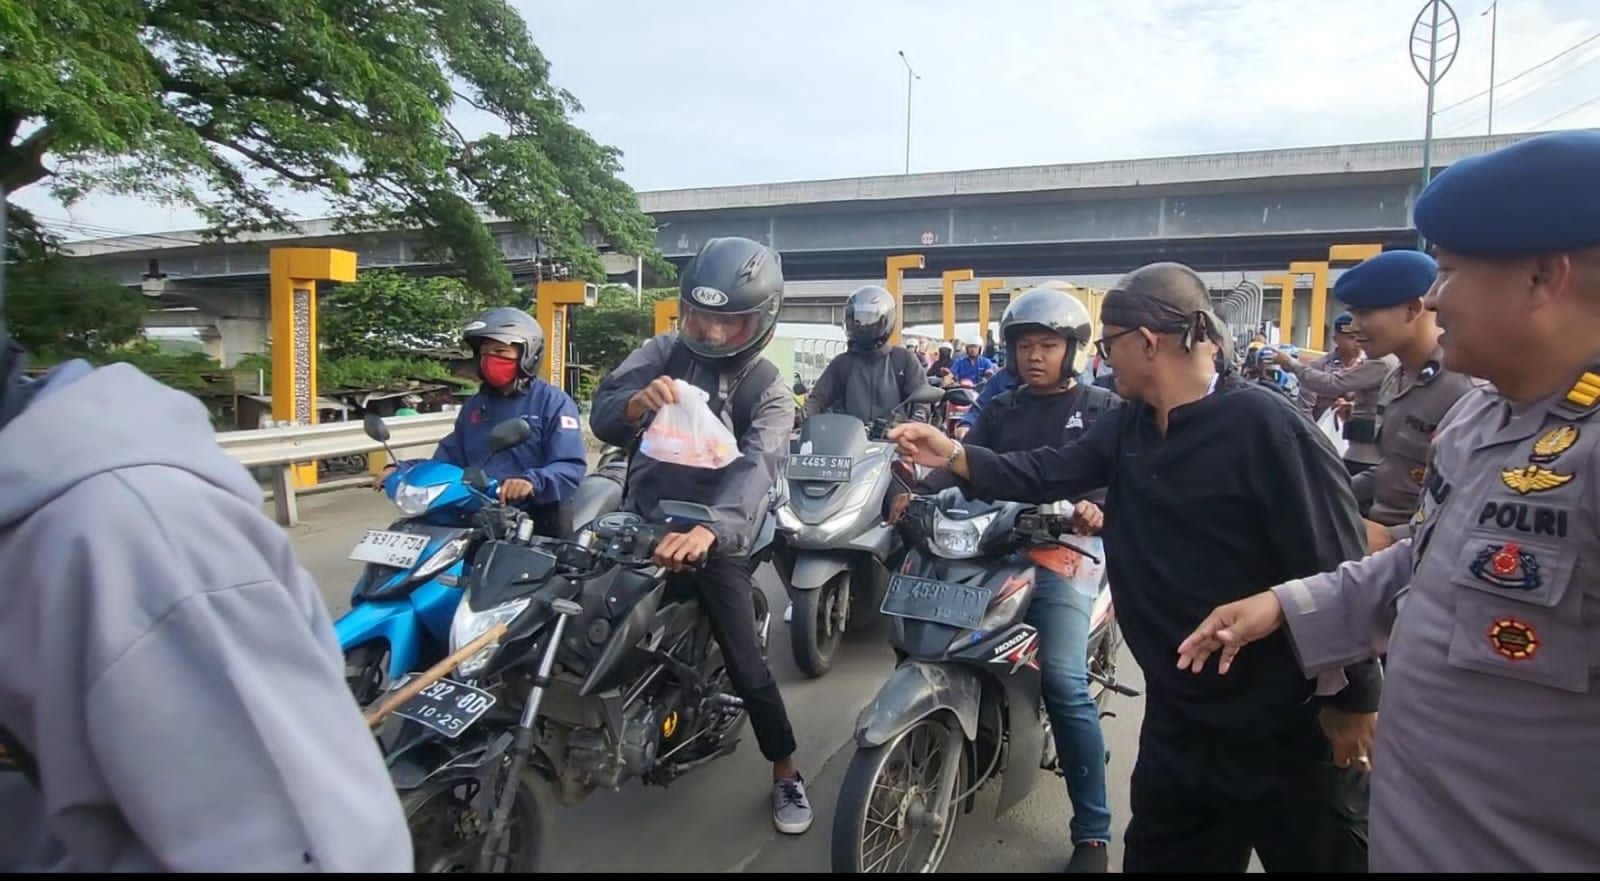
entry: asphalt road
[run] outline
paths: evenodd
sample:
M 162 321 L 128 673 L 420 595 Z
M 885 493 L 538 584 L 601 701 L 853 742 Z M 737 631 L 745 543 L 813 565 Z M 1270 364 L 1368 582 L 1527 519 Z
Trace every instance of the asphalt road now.
M 596 792 L 580 804 L 563 809 L 556 821 L 556 840 L 568 845 L 549 859 L 552 871 L 637 873 L 672 872 L 828 872 L 831 824 L 842 777 L 851 757 L 854 720 L 892 668 L 892 655 L 880 631 L 848 637 L 830 673 L 822 679 L 808 681 L 794 666 L 788 646 L 788 625 L 773 621 L 771 663 L 786 700 L 799 744 L 798 760 L 806 777 L 817 820 L 808 834 L 796 837 L 776 833 L 770 819 L 770 769 L 748 733 L 735 754 L 700 768 L 663 789 L 628 782 L 619 792 Z M 1060 872 L 1070 853 L 1066 830 L 1071 811 L 1062 780 L 1042 773 L 1031 796 L 1002 817 L 994 817 L 997 783 L 980 791 L 974 812 L 961 816 L 942 869 L 947 872 Z M 360 568 L 345 557 L 364 529 L 386 525 L 395 514 L 387 499 L 374 491 L 350 490 L 300 498 L 301 525 L 290 529 L 299 558 L 318 581 L 334 616 L 348 608 L 348 590 Z M 1121 865 L 1121 831 L 1128 818 L 1128 786 L 1142 711 L 1141 700 L 1114 696 L 1109 706 L 1117 715 L 1102 721 L 1111 755 L 1108 777 L 1115 832 L 1110 857 L 1113 870 Z M 784 607 L 783 589 L 770 567 L 762 567 L 757 578 L 776 612 Z M 1142 689 L 1142 676 L 1126 653 L 1120 662 L 1126 683 Z

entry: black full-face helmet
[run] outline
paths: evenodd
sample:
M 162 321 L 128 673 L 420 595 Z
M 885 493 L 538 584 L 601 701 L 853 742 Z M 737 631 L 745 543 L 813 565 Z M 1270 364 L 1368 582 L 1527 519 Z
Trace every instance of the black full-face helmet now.
M 1007 367 L 1014 371 L 1018 369 L 1016 350 L 1017 340 L 1028 331 L 1044 330 L 1058 334 L 1066 341 L 1068 347 L 1059 382 L 1065 384 L 1069 379 L 1082 373 L 1086 365 L 1093 331 L 1091 318 L 1081 300 L 1071 292 L 1071 288 L 1063 283 L 1047 283 L 1024 292 L 1011 300 L 1003 314 L 1000 323 L 1000 335 L 1005 347 Z
M 898 309 L 894 296 L 882 286 L 868 285 L 857 289 L 847 299 L 844 311 L 844 327 L 849 348 L 858 351 L 871 351 L 887 341 L 895 329 Z
M 772 338 L 782 304 L 783 276 L 779 253 L 755 240 L 738 237 L 725 237 L 708 240 L 681 274 L 679 305 L 679 338 L 698 359 L 716 362 L 735 361 L 761 351 Z

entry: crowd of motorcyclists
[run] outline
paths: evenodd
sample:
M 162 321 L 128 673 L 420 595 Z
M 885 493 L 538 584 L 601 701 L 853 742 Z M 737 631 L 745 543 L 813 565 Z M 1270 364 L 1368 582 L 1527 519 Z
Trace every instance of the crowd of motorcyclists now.
M 877 285 L 851 293 L 844 312 L 848 346 L 796 405 L 796 391 L 762 353 L 775 332 L 785 281 L 778 252 L 744 237 L 711 239 L 681 272 L 679 330 L 648 339 L 598 385 L 589 419 L 620 487 L 599 509 L 573 513 L 588 471 L 577 404 L 538 377 L 545 336 L 523 310 L 491 309 L 464 328 L 483 383 L 431 460 L 454 468 L 449 484 L 408 483 L 426 463 L 399 462 L 377 481 L 413 521 L 450 506 L 474 525 L 398 523 L 371 548 L 370 596 L 401 596 L 447 571 L 455 590 L 438 642 L 358 706 L 324 603 L 244 471 L 217 448 L 201 406 L 128 367 L 71 363 L 27 382 L 20 348 L 4 337 L 0 421 L 0 564 L 11 576 L 0 632 L 0 865 L 12 871 L 293 871 L 534 870 L 550 791 L 664 779 L 726 754 L 746 720 L 766 761 L 774 828 L 801 835 L 815 818 L 785 701 L 766 661 L 769 614 L 753 571 L 771 559 L 796 602 L 793 631 L 850 617 L 822 586 L 849 583 L 892 619 L 898 667 L 867 709 L 832 833 L 835 870 L 872 871 L 863 819 L 893 772 L 892 747 L 922 731 L 955 746 L 889 810 L 939 839 L 919 866 L 936 871 L 960 802 L 1002 768 L 1007 806 L 1039 767 L 1059 769 L 1073 809 L 1062 821 L 1067 871 L 1106 872 L 1113 829 L 1096 686 L 1116 687 L 1099 640 L 1119 629 L 1148 686 L 1124 836 L 1124 871 L 1244 871 L 1253 851 L 1268 872 L 1576 870 L 1600 861 L 1594 788 L 1593 604 L 1595 412 L 1600 412 L 1600 134 L 1545 135 L 1450 166 L 1416 200 L 1415 221 L 1435 252 L 1385 251 L 1340 275 L 1331 351 L 1316 360 L 1256 339 L 1243 347 L 1214 311 L 1207 284 L 1187 266 L 1156 262 L 1128 272 L 1103 298 L 1098 326 L 1066 285 L 1042 285 L 1012 297 L 993 340 L 942 348 L 934 360 L 889 342 L 900 322 L 894 297 Z M 737 442 L 738 458 L 722 469 L 659 461 L 639 451 L 655 420 L 695 395 Z M 468 838 L 470 857 L 423 858 L 421 797 L 465 781 L 480 787 L 441 825 Z M 833 519 L 855 524 L 834 539 L 874 561 L 797 562 Z

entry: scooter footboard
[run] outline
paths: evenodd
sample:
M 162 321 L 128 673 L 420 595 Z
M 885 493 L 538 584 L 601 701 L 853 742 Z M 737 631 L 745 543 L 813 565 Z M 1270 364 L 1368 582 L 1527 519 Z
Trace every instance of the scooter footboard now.
M 907 661 L 897 667 L 872 700 L 861 712 L 857 720 L 856 739 L 859 746 L 869 749 L 887 743 L 920 720 L 940 710 L 948 710 L 954 715 L 968 740 L 976 740 L 982 686 L 977 673 L 960 666 Z

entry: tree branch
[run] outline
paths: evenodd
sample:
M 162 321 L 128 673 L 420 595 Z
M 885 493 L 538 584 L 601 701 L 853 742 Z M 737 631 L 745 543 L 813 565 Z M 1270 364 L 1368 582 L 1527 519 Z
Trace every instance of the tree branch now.
M 259 151 L 219 134 L 210 126 L 201 126 L 196 129 L 197 134 L 210 143 L 230 149 L 244 157 L 292 182 L 316 186 L 327 186 L 333 181 L 329 176 L 302 172 L 293 169 Z
M 0 145 L 0 181 L 7 190 L 17 190 L 34 183 L 49 175 L 43 163 L 43 157 L 59 132 L 52 124 L 47 124 L 13 147 Z

